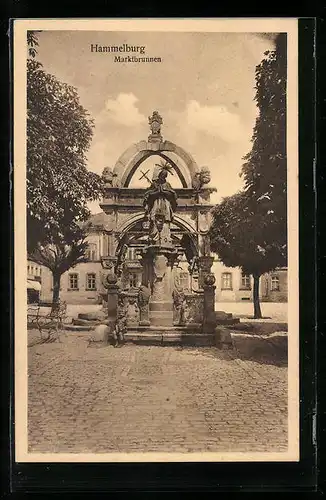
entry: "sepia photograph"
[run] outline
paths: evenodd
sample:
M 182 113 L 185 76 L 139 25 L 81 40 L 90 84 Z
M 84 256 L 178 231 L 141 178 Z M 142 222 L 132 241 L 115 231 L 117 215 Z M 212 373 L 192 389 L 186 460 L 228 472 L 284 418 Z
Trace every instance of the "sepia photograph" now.
M 299 461 L 298 234 L 297 19 L 126 20 L 37 20 L 14 21 L 14 133 L 15 291 L 15 460 L 24 462 L 211 461 Z

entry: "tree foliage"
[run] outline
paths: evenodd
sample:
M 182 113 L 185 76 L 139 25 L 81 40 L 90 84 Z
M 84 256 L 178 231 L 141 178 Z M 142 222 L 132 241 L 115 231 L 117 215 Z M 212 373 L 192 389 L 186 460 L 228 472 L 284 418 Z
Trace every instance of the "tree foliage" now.
M 87 262 L 86 254 L 85 253 L 88 247 L 88 244 L 86 240 L 87 236 L 87 232 L 81 229 L 74 231 L 74 235 L 71 239 L 70 243 L 64 243 L 48 244 L 44 246 L 38 245 L 34 251 L 33 256 L 35 261 L 51 270 L 53 274 L 57 273 L 61 276 L 62 274 L 78 264 L 83 262 Z
M 93 121 L 80 102 L 77 90 L 72 86 L 62 82 L 44 70 L 42 64 L 36 60 L 38 41 L 36 32 L 28 32 L 27 37 L 28 46 L 27 75 L 27 229 L 28 251 L 30 258 L 51 270 L 53 277 L 53 303 L 58 303 L 61 276 L 65 271 L 79 263 L 86 261 L 85 254 L 87 247 L 87 227 L 84 223 L 91 214 L 86 203 L 98 199 L 102 192 L 102 182 L 100 176 L 87 170 L 86 154 L 90 146 L 93 134 Z
M 82 227 L 75 226 L 69 233 L 69 237 L 66 240 L 57 238 L 55 243 L 43 245 L 39 244 L 38 243 L 32 254 L 34 261 L 46 267 L 52 272 L 53 282 L 53 298 L 52 296 L 53 309 L 55 309 L 59 301 L 60 289 L 60 283 L 62 274 L 80 263 L 87 262 L 86 251 L 88 247 L 87 236 L 87 229 Z
M 241 192 L 226 198 L 212 210 L 213 219 L 210 231 L 210 235 L 211 249 L 217 253 L 225 265 L 232 267 L 240 266 L 245 274 L 260 275 L 269 271 L 280 265 L 280 251 L 278 242 L 274 241 L 269 238 L 269 228 L 259 214 L 254 212 L 248 201 L 247 193 Z
M 98 175 L 87 170 L 86 153 L 90 147 L 94 125 L 87 112 L 80 103 L 77 90 L 70 85 L 61 82 L 43 69 L 42 64 L 35 59 L 38 42 L 35 33 L 28 33 L 29 56 L 27 63 L 27 200 L 28 244 L 30 252 L 40 243 L 56 244 L 58 237 L 61 243 L 67 236 L 69 227 L 87 219 L 90 214 L 86 202 L 98 199 L 101 193 L 101 180 Z
M 253 134 L 251 151 L 245 157 L 245 162 L 242 168 L 242 173 L 245 183 L 245 190 L 255 213 L 260 214 L 263 226 L 269 228 L 266 235 L 267 240 L 277 242 L 279 247 L 279 265 L 286 265 L 287 253 L 287 170 L 286 143 L 286 35 L 282 34 L 277 37 L 275 50 L 266 52 L 266 58 L 256 67 L 256 93 L 255 98 L 259 111 Z
M 255 317 L 261 317 L 258 291 L 259 279 L 261 275 L 287 263 L 287 209 L 286 183 L 287 177 L 286 154 L 286 38 L 281 34 L 277 40 L 275 50 L 266 52 L 265 57 L 256 69 L 256 93 L 255 98 L 259 111 L 253 133 L 251 151 L 245 156 L 241 174 L 244 178 L 244 190 L 223 200 L 213 211 L 213 220 L 210 230 L 211 249 L 216 252 L 225 264 L 232 267 L 241 267 L 244 273 L 254 275 L 254 295 Z

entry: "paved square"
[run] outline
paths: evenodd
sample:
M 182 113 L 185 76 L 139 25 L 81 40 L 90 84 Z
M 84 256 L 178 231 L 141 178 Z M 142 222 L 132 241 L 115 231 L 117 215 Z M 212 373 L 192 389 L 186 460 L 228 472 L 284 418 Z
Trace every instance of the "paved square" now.
M 266 452 L 287 451 L 287 368 L 271 360 L 255 361 L 241 358 L 241 354 L 235 350 L 226 351 L 215 348 L 191 348 L 125 345 L 122 349 L 87 347 L 89 334 L 70 333 L 62 336 L 62 343 L 42 344 L 29 346 L 29 394 L 28 417 L 29 452 L 73 453 L 148 452 L 196 452 L 213 451 L 220 452 L 241 451 Z

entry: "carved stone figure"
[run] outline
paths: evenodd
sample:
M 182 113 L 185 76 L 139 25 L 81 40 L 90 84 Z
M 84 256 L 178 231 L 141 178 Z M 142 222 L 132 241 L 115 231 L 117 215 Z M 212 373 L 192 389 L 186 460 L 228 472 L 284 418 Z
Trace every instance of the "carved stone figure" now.
M 184 325 L 185 323 L 185 307 L 186 305 L 185 300 L 185 295 L 183 291 L 176 288 L 175 288 L 172 293 L 173 302 L 176 313 L 176 323 L 180 326 Z
M 154 171 L 152 183 L 148 191 L 145 193 L 143 205 L 145 209 L 145 217 L 149 222 L 149 240 L 150 244 L 157 244 L 160 242 L 163 244 L 171 244 L 170 229 L 170 224 L 173 219 L 173 214 L 177 206 L 177 199 L 176 194 L 167 180 L 167 176 L 171 169 L 167 163 L 163 166 L 158 165 L 159 168 Z
M 154 111 L 152 115 L 148 117 L 151 133 L 148 139 L 149 139 L 150 142 L 156 140 L 160 141 L 162 140 L 161 133 L 161 126 L 163 122 L 162 118 L 157 111 Z
M 127 330 L 127 322 L 128 304 L 124 295 L 119 293 L 117 313 L 117 318 L 115 323 L 115 327 L 113 333 L 113 338 L 115 343 L 114 346 L 117 347 L 121 347 L 125 340 L 124 336 Z
M 198 228 L 200 232 L 206 233 L 208 232 L 210 227 L 212 218 L 210 213 L 206 211 L 203 210 L 199 210 L 198 213 Z
M 210 246 L 210 240 L 208 235 L 200 235 L 199 237 L 199 241 L 200 255 L 203 256 L 209 256 L 211 255 Z
M 192 182 L 192 186 L 196 191 L 200 191 L 204 185 L 209 183 L 211 180 L 211 176 L 209 168 L 205 166 L 201 168 L 200 172 L 197 172 L 193 177 Z
M 132 296 L 128 296 L 127 301 L 127 326 L 134 326 L 138 325 L 139 321 L 139 308 L 137 302 L 137 297 Z
M 111 187 L 120 187 L 120 182 L 118 179 L 118 175 L 114 172 L 113 172 L 112 168 L 108 167 L 106 167 L 103 169 L 102 176 L 103 181 Z
M 112 185 L 113 177 L 113 172 L 112 168 L 108 167 L 105 167 L 103 170 L 102 174 L 102 178 L 105 183 L 110 184 Z
M 148 325 L 150 324 L 149 319 L 149 302 L 151 294 L 150 290 L 147 286 L 143 285 L 142 284 L 139 288 L 138 297 L 138 305 L 140 313 L 140 325 Z

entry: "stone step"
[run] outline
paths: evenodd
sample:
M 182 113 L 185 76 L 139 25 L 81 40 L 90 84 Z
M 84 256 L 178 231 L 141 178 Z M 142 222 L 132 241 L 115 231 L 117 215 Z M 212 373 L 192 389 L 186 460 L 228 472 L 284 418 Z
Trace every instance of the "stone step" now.
M 215 335 L 211 334 L 175 332 L 144 332 L 128 331 L 125 335 L 125 341 L 137 344 L 160 345 L 168 345 L 211 346 L 216 344 Z
M 233 318 L 218 319 L 216 324 L 219 325 L 235 325 L 240 323 L 240 319 L 239 318 L 235 318 L 231 317 Z
M 72 323 L 77 326 L 94 326 L 94 327 L 101 323 L 101 320 L 89 320 L 77 318 L 73 318 Z
M 92 311 L 94 312 L 83 313 L 79 313 L 78 315 L 78 319 L 82 320 L 91 321 L 97 321 L 105 319 L 107 316 L 105 312 L 103 311 Z
M 65 325 L 65 330 L 70 331 L 76 332 L 81 331 L 91 331 L 95 329 L 97 325 L 93 326 L 94 325 L 80 325 L 69 324 Z

